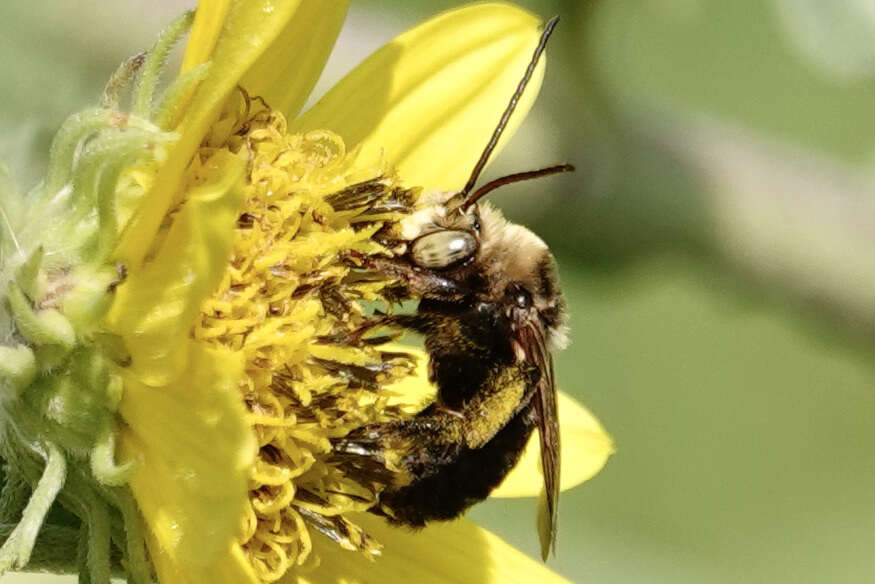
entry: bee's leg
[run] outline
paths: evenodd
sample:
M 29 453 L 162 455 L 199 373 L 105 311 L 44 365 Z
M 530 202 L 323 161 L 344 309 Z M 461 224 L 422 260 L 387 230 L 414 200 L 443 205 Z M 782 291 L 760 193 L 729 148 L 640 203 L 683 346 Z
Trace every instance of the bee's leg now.
M 373 424 L 355 429 L 342 438 L 331 440 L 334 452 L 370 458 L 380 463 L 385 462 L 383 439 L 393 422 L 379 424 Z
M 358 346 L 364 343 L 379 344 L 394 339 L 391 337 L 384 337 L 376 339 L 364 339 L 365 335 L 372 330 L 382 327 L 393 327 L 421 332 L 426 323 L 422 318 L 416 315 L 387 315 L 383 314 L 367 321 L 360 326 L 350 331 L 345 331 L 322 336 L 317 340 L 321 343 L 340 344 Z
M 377 484 L 389 485 L 394 482 L 394 473 L 386 467 L 385 447 L 382 441 L 381 425 L 373 425 L 366 428 L 360 428 L 351 432 L 345 437 L 332 440 L 333 458 L 346 473 Z
M 351 250 L 341 253 L 341 259 L 346 260 L 363 269 L 378 273 L 390 279 L 399 280 L 409 287 L 411 291 L 420 296 L 450 301 L 465 298 L 466 290 L 458 283 L 429 270 L 422 270 L 412 265 L 403 259 L 375 257 Z
M 465 415 L 462 411 L 456 410 L 441 404 L 436 404 L 436 409 L 441 413 L 447 415 L 453 416 L 461 420 L 465 420 Z
M 346 472 L 382 485 L 384 489 L 392 490 L 416 481 L 422 475 L 455 457 L 462 446 L 459 442 L 445 440 L 446 426 L 442 418 L 449 415 L 429 407 L 430 415 L 424 416 L 418 415 L 410 419 L 371 424 L 354 430 L 342 438 L 333 440 L 334 458 Z

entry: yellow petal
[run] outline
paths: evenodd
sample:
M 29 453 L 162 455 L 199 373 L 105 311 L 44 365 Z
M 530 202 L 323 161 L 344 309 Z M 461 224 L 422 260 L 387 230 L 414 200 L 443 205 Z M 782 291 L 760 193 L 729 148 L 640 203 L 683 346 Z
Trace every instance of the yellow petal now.
M 139 461 L 130 483 L 150 533 L 150 544 L 161 582 L 200 584 L 207 582 L 237 583 L 249 581 L 245 566 L 239 565 L 231 551 L 247 502 L 249 468 L 253 464 L 256 446 L 237 387 L 243 368 L 242 357 L 227 350 L 211 349 L 190 340 L 187 353 L 189 357 L 185 373 L 168 387 L 150 387 L 142 384 L 134 374 L 125 374 L 125 389 L 119 411 L 125 423 L 120 431 L 122 457 Z
M 182 72 L 186 72 L 209 60 L 220 34 L 231 5 L 231 0 L 201 0 L 198 6 L 183 59 L 181 68 Z
M 464 519 L 446 523 L 435 523 L 418 532 L 387 525 L 385 521 L 371 516 L 356 516 L 354 520 L 384 545 L 382 556 L 373 563 L 360 555 L 343 550 L 336 546 L 326 546 L 319 551 L 322 561 L 320 566 L 310 574 L 292 575 L 282 581 L 286 583 L 311 584 L 350 584 L 412 582 L 419 584 L 567 584 L 568 581 L 509 545 L 495 535 Z
M 230 254 L 235 223 L 242 200 L 242 175 L 244 168 L 242 160 L 224 151 L 219 151 L 205 163 L 205 172 L 216 182 L 207 182 L 191 190 L 188 200 L 179 212 L 174 215 L 173 223 L 155 256 L 145 266 L 129 268 L 128 277 L 118 288 L 114 302 L 105 323 L 107 329 L 121 335 L 132 360 L 131 367 L 145 384 L 156 386 L 167 384 L 179 375 L 187 359 L 185 349 L 193 321 L 204 298 L 216 288 L 224 272 Z
M 295 16 L 272 44 L 249 69 L 240 83 L 250 94 L 263 97 L 273 109 L 281 111 L 287 119 L 293 119 L 300 111 L 322 72 L 345 18 L 348 7 L 348 0 L 322 0 L 302 3 Z
M 596 418 L 584 407 L 566 394 L 560 393 L 558 401 L 562 457 L 560 486 L 562 490 L 570 489 L 589 479 L 600 471 L 614 450 L 613 442 Z M 493 491 L 492 496 L 501 497 L 537 497 L 543 487 L 543 477 L 541 473 L 539 453 L 540 445 L 537 433 L 530 440 L 522 459 L 497 490 Z
M 407 184 L 450 190 L 459 189 L 465 182 L 524 72 L 540 36 L 539 18 L 510 4 L 492 3 L 468 6 L 442 14 L 403 34 L 379 50 L 349 74 L 309 111 L 290 125 L 293 132 L 324 128 L 340 133 L 350 150 L 360 147 L 358 162 L 361 166 L 377 164 L 380 158 L 395 166 Z M 537 95 L 543 75 L 544 64 L 542 60 L 516 110 L 493 157 L 522 121 Z
M 223 104 L 248 70 L 291 25 L 302 0 L 246 0 L 231 3 L 209 56 L 212 65 L 208 76 L 197 88 L 176 131 L 180 134 L 180 138 L 170 151 L 167 161 L 159 172 L 143 204 L 124 230 L 115 254 L 129 266 L 139 264 L 147 252 L 148 247 L 178 192 L 183 173 L 211 123 L 216 119 Z M 220 21 L 211 13 L 200 18 L 202 29 L 196 28 L 198 48 L 192 50 L 192 57 L 187 57 L 189 66 L 195 66 L 203 57 Z M 223 10 L 223 3 L 217 2 L 204 5 L 205 10 Z
M 200 584 L 205 583 L 214 584 L 262 584 L 254 572 L 239 544 L 231 543 L 224 554 L 214 563 L 193 570 L 175 561 L 156 545 L 153 537 L 149 541 L 152 562 L 159 577 L 159 583 L 184 584 Z

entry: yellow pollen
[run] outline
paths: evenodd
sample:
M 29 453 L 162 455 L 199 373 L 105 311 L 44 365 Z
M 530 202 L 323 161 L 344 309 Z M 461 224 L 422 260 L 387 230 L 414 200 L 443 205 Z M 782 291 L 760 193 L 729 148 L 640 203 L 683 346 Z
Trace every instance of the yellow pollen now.
M 343 547 L 375 555 L 380 546 L 344 515 L 349 512 L 368 510 L 377 501 L 373 490 L 340 471 L 332 461 L 331 441 L 364 424 L 398 418 L 398 409 L 387 405 L 387 395 L 378 389 L 411 373 L 414 357 L 368 344 L 357 347 L 342 344 L 343 335 L 361 326 L 368 319 L 361 302 L 386 303 L 390 282 L 351 272 L 342 255 L 351 249 L 364 254 L 387 253 L 386 242 L 395 222 L 412 210 L 418 192 L 398 187 L 392 173 L 381 169 L 351 169 L 341 137 L 327 131 L 287 135 L 284 116 L 242 94 L 240 100 L 220 120 L 200 151 L 204 160 L 219 147 L 248 156 L 248 173 L 244 206 L 238 220 L 232 254 L 219 289 L 203 305 L 195 331 L 196 338 L 242 352 L 247 367 L 240 388 L 260 450 L 250 478 L 250 505 L 239 540 L 261 581 L 273 582 L 314 556 L 313 547 L 333 541 Z

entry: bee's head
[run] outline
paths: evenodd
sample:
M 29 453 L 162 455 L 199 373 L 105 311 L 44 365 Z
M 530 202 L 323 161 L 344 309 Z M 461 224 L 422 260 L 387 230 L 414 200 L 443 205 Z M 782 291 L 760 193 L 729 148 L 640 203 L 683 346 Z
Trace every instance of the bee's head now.
M 547 245 L 529 229 L 507 221 L 500 212 L 487 203 L 471 205 L 465 209 L 452 205 L 453 196 L 435 195 L 435 201 L 402 221 L 402 234 L 408 241 L 408 260 L 419 269 L 437 271 L 447 278 L 456 281 L 475 281 L 480 283 L 473 292 L 483 300 L 504 305 L 509 315 L 513 311 L 536 311 L 544 326 L 551 349 L 562 349 L 567 342 L 566 318 L 556 263 Z
M 525 311 L 528 319 L 534 310 L 542 322 L 550 348 L 562 348 L 566 343 L 566 329 L 564 307 L 558 282 L 555 260 L 544 242 L 528 229 L 508 222 L 487 204 L 482 206 L 478 203 L 486 194 L 504 185 L 575 170 L 573 166 L 564 164 L 503 176 L 475 189 L 475 185 L 499 142 L 509 120 L 534 72 L 558 19 L 554 17 L 547 22 L 524 74 L 462 189 L 453 193 L 436 193 L 424 201 L 423 208 L 401 221 L 401 235 L 407 242 L 407 258 L 416 268 L 440 272 L 444 279 L 456 282 L 480 282 L 470 291 L 482 301 L 501 304 L 511 317 L 511 311 Z
M 476 263 L 483 268 L 489 287 L 489 295 L 504 304 L 508 311 L 535 311 L 543 324 L 548 345 L 551 350 L 559 350 L 567 345 L 567 317 L 559 281 L 557 264 L 546 243 L 532 231 L 523 226 L 507 221 L 500 212 L 487 204 L 483 204 L 478 211 L 481 227 L 481 244 Z
M 408 253 L 411 262 L 420 268 L 443 271 L 457 268 L 475 259 L 480 248 L 481 230 L 479 208 L 475 204 L 464 211 L 460 206 L 451 204 L 455 196 L 451 193 L 434 193 L 422 209 L 404 219 L 401 223 L 401 236 L 408 241 Z

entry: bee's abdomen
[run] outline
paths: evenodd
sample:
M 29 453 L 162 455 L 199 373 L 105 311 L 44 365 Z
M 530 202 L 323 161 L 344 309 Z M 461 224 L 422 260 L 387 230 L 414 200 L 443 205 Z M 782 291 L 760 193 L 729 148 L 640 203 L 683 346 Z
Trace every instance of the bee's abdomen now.
M 482 392 L 488 381 L 497 372 L 514 364 L 514 356 L 511 348 L 509 325 L 499 306 L 491 303 L 479 303 L 476 309 L 459 311 L 458 308 L 432 302 L 421 303 L 419 311 L 428 315 L 434 326 L 426 331 L 426 348 L 429 354 L 431 374 L 438 387 L 440 403 L 452 409 L 460 409 Z
M 381 495 L 381 504 L 390 510 L 394 522 L 416 527 L 424 526 L 428 521 L 453 519 L 463 513 L 470 506 L 486 498 L 501 482 L 518 461 L 536 423 L 530 407 L 526 407 L 507 423 L 488 443 L 477 449 L 462 449 L 457 455 L 447 459 L 434 459 L 431 465 L 425 460 L 421 473 L 411 484 L 397 489 L 384 491 Z

